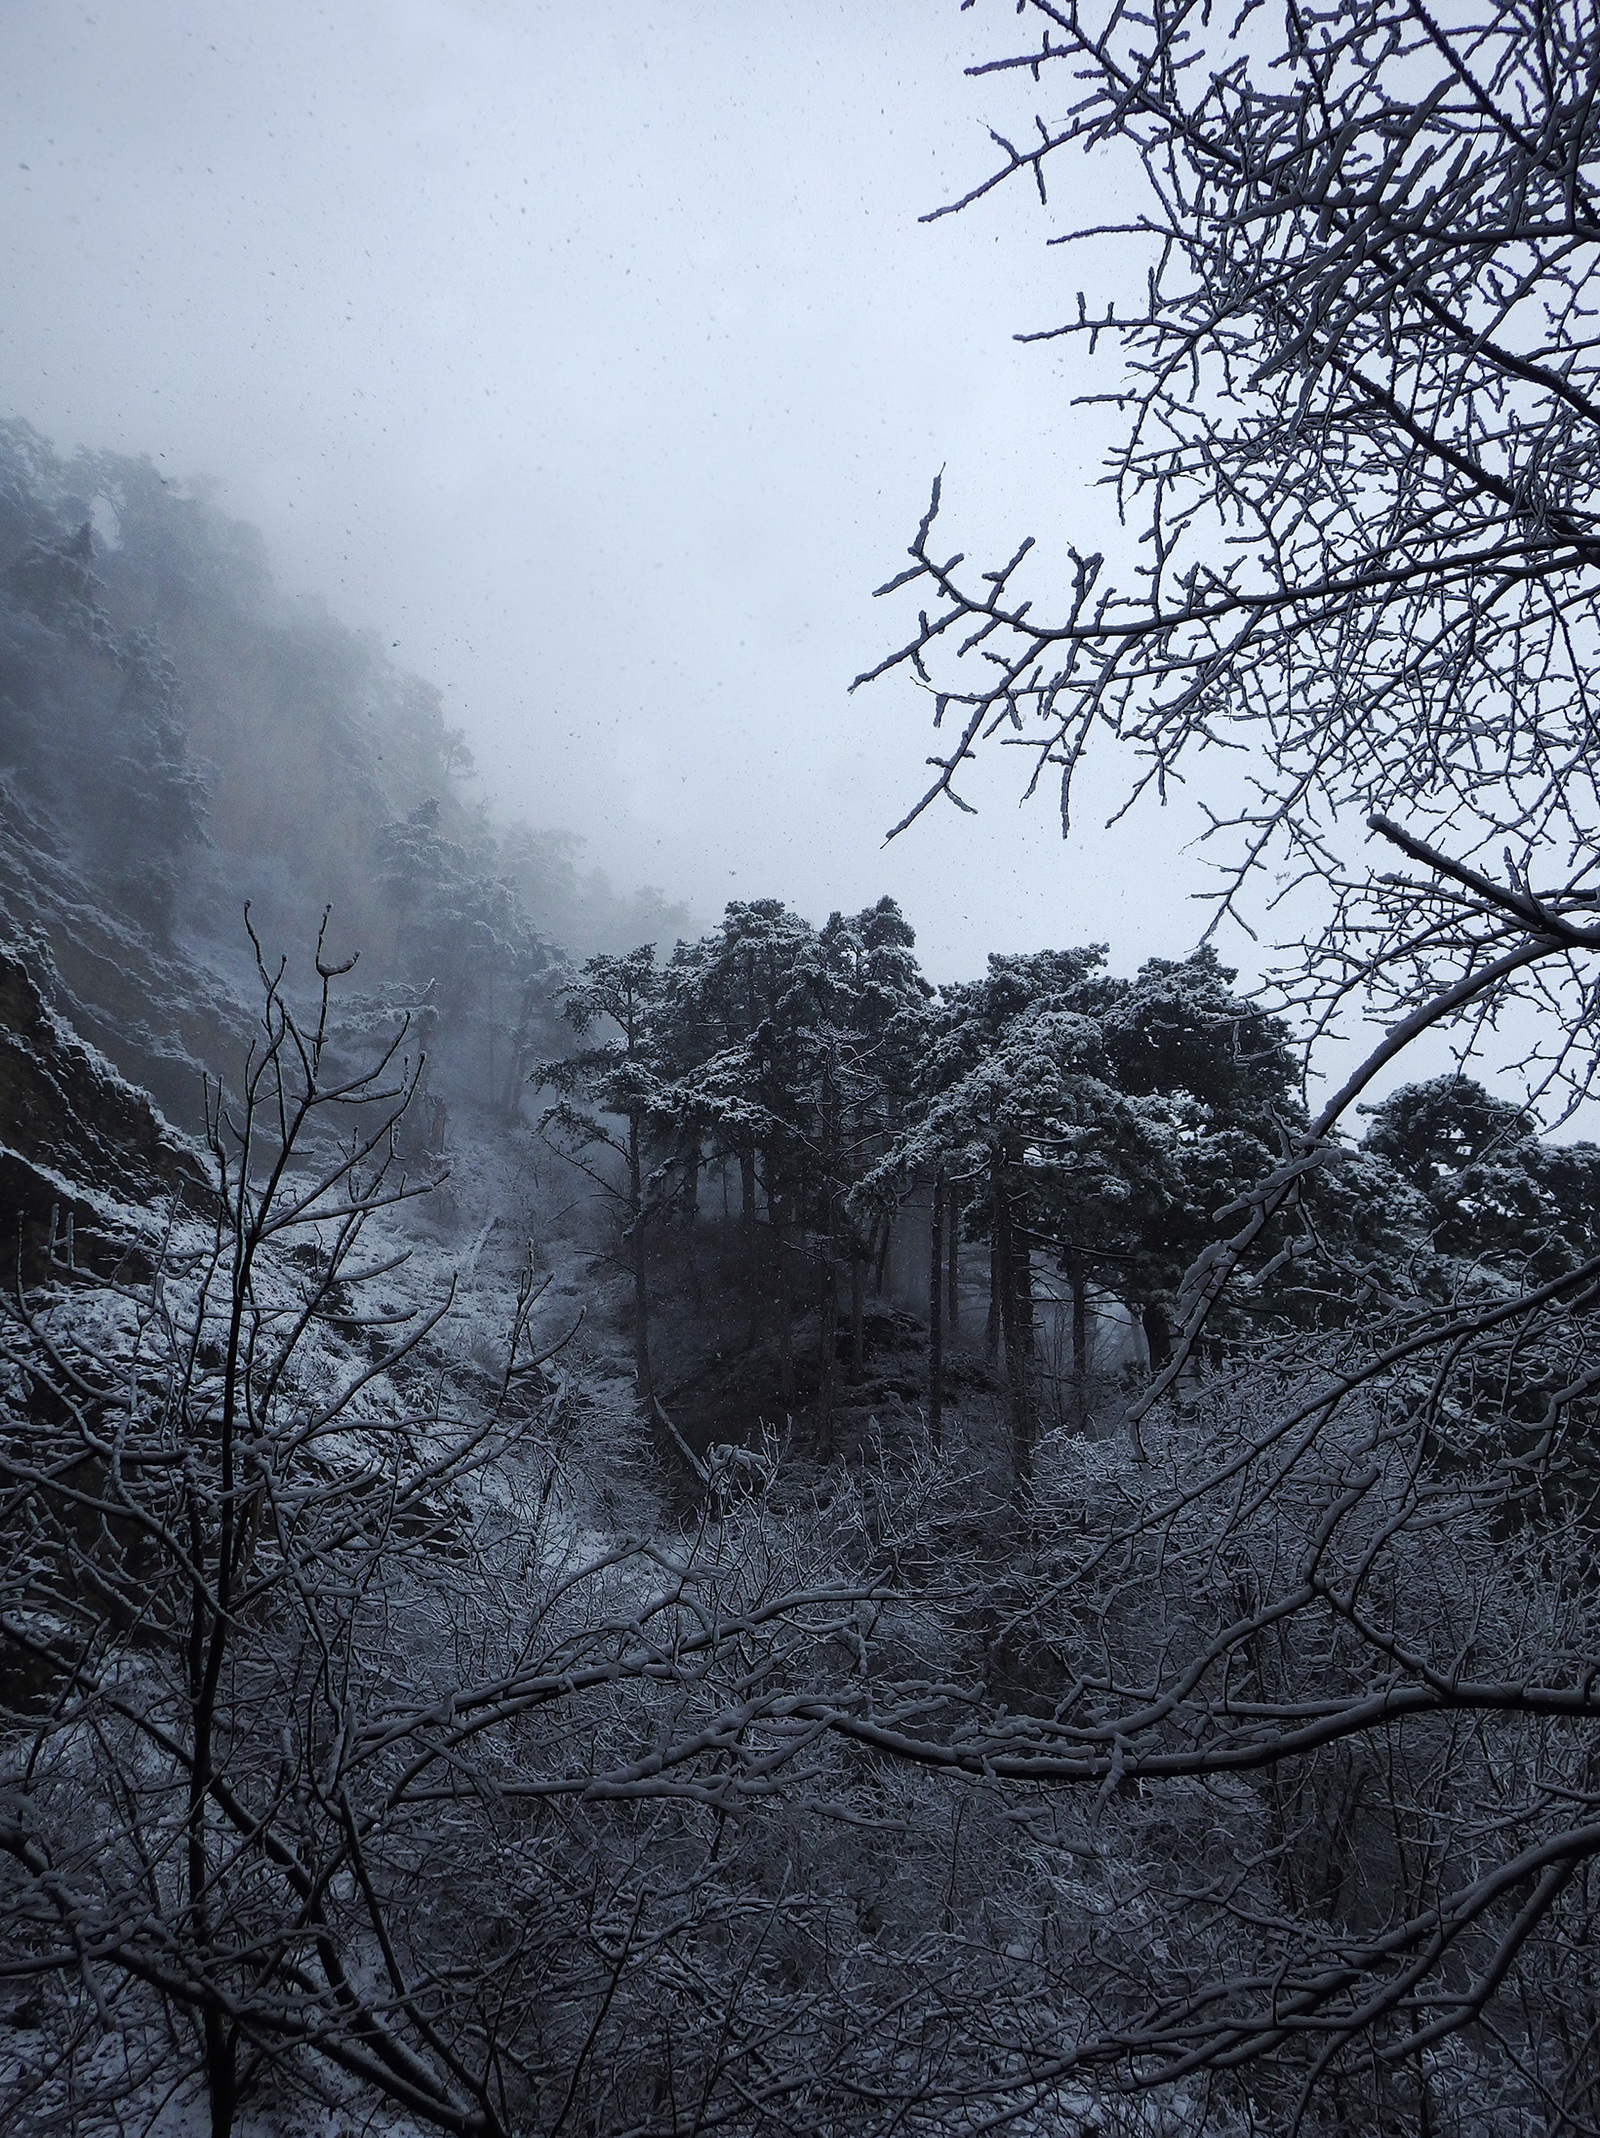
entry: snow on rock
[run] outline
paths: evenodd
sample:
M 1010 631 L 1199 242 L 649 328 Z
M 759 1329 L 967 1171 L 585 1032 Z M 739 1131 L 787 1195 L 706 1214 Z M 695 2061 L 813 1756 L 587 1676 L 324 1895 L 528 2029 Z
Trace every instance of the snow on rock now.
M 171 1128 L 145 1093 L 130 1085 L 47 1004 L 19 944 L 0 944 L 0 1207 L 20 1231 L 26 1274 L 54 1252 L 88 1265 L 121 1252 L 130 1236 L 150 1231 L 176 1197 L 203 1208 L 213 1191 L 203 1153 Z

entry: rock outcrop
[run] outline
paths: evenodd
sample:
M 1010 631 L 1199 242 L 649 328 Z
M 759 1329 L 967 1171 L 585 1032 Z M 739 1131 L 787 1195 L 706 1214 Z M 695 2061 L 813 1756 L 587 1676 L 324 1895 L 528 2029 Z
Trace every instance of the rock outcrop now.
M 42 949 L 15 941 L 0 944 L 0 1220 L 8 1260 L 14 1239 L 24 1282 L 34 1282 L 53 1262 L 100 1270 L 138 1254 L 154 1239 L 176 1196 L 189 1208 L 204 1207 L 214 1192 L 202 1151 L 172 1130 L 146 1093 L 129 1083 L 51 1007 L 37 973 Z

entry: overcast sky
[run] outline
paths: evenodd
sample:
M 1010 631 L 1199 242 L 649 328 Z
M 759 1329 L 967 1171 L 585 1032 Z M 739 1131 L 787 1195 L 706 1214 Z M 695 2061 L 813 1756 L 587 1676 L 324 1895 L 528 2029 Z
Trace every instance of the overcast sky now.
M 963 67 L 1015 33 L 1009 5 L 962 14 L 955 0 L 695 0 L 501 5 L 499 0 L 276 0 L 261 9 L 191 0 L 6 0 L 0 11 L 0 82 L 9 151 L 0 180 L 5 293 L 0 402 L 55 442 L 150 455 L 167 475 L 216 477 L 226 506 L 263 529 L 282 582 L 315 593 L 442 687 L 497 810 L 578 830 L 620 883 L 655 882 L 711 920 L 729 896 L 782 895 L 816 918 L 891 891 L 905 904 L 935 976 L 978 971 L 986 951 L 1110 937 L 1118 966 L 1191 947 L 1201 925 L 1186 814 L 1150 810 L 1130 834 L 1061 846 L 1049 796 L 1019 815 L 1014 753 L 972 782 L 977 820 L 947 809 L 883 852 L 882 835 L 921 787 L 928 702 L 900 681 L 848 698 L 847 685 L 909 626 L 870 590 L 896 570 L 941 465 L 952 544 L 999 559 L 1025 533 L 1101 546 L 1108 534 L 1093 482 L 1101 443 L 1071 405 L 1074 357 L 1017 347 L 1010 335 L 1070 311 L 1069 267 L 1025 196 L 927 226 L 917 218 L 988 167 L 987 123 L 1017 120 L 1016 90 L 964 80 Z M 1107 167 L 1085 164 L 1076 213 L 1096 211 Z

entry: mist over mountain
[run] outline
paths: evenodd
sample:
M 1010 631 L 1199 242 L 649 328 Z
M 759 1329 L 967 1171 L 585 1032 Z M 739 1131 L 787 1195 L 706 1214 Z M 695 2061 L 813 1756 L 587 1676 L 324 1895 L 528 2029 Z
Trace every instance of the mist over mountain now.
M 472 759 L 429 682 L 402 669 L 374 637 L 349 631 L 323 609 L 279 595 L 259 536 L 214 508 L 204 485 L 177 486 L 144 461 L 84 452 L 65 462 L 24 422 L 0 423 L 0 766 L 6 825 L 0 899 L 7 931 L 42 938 L 91 1026 L 180 1118 L 195 1118 L 195 1061 L 215 1057 L 219 1006 L 193 969 L 238 977 L 246 899 L 265 949 L 306 953 L 330 907 L 330 952 L 360 952 L 364 988 L 448 994 L 445 1049 L 435 1073 L 496 1091 L 515 1071 L 518 1031 L 539 1021 L 533 998 L 569 956 L 669 939 L 688 925 L 688 911 L 653 888 L 616 892 L 601 872 L 583 870 L 581 838 L 568 830 L 495 820 L 472 797 Z

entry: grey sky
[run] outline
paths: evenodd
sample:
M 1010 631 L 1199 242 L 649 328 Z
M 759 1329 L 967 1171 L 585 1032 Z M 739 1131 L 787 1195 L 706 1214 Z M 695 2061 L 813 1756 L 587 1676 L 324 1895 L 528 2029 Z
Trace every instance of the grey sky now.
M 953 540 L 998 554 L 1022 535 L 1105 541 L 1093 433 L 1070 411 L 1066 361 L 1008 338 L 1070 309 L 1071 269 L 1023 198 L 923 228 L 916 217 L 985 167 L 986 123 L 1015 117 L 1014 92 L 961 77 L 1011 15 L 934 0 L 499 5 L 492 0 L 276 0 L 266 9 L 178 0 L 7 0 L 0 26 L 7 151 L 0 174 L 0 409 L 26 417 L 64 450 L 81 443 L 152 455 L 165 473 L 216 476 L 225 505 L 264 529 L 281 579 L 398 645 L 397 657 L 441 684 L 499 809 L 579 830 L 619 882 L 655 881 L 711 919 L 727 896 L 784 895 L 817 918 L 891 889 L 907 907 L 936 976 L 977 970 L 985 951 L 1109 936 L 1118 965 L 1192 944 L 1200 924 L 1180 809 L 1063 850 L 1048 797 L 1019 817 L 1014 754 L 972 782 L 978 820 L 946 811 L 883 853 L 880 836 L 916 792 L 929 746 L 925 702 L 899 682 L 847 699 L 850 675 L 885 651 L 907 618 L 869 595 L 897 566 L 941 463 Z

